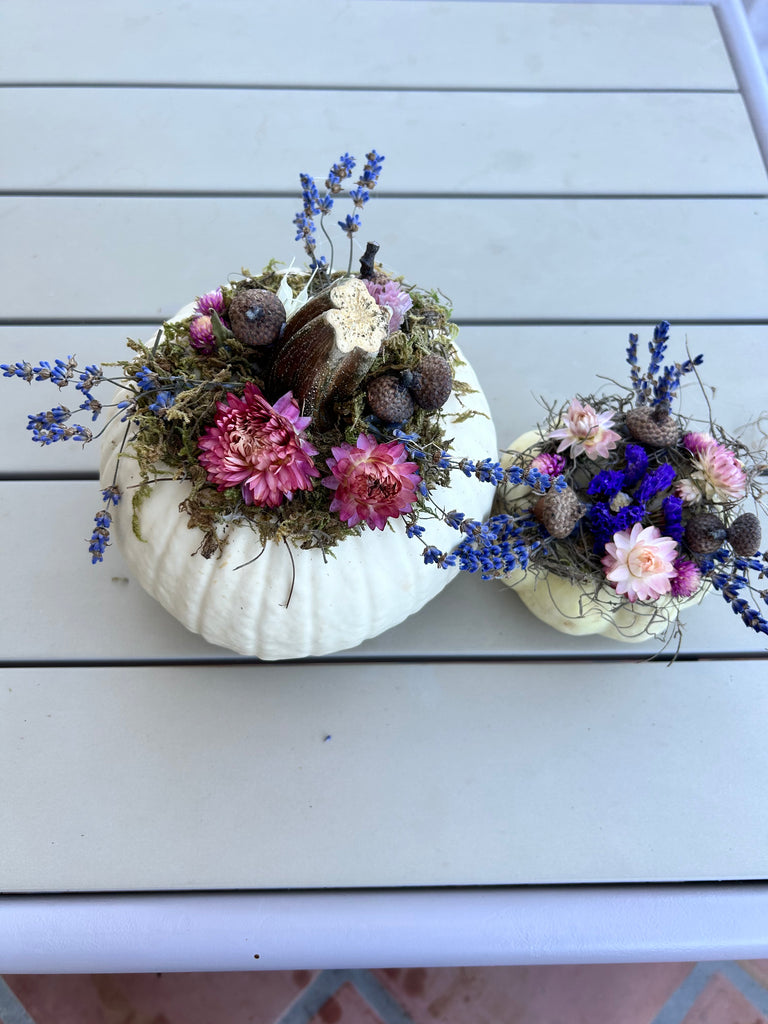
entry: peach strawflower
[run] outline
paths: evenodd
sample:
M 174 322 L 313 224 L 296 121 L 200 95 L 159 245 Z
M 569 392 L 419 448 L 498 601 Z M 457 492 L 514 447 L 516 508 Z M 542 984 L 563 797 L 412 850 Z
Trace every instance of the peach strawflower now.
M 549 433 L 548 437 L 552 439 L 560 439 L 558 454 L 570 448 L 570 456 L 574 459 L 583 452 L 591 461 L 601 457 L 606 458 L 608 453 L 615 448 L 620 435 L 611 429 L 613 418 L 613 412 L 597 413 L 595 409 L 588 404 L 582 405 L 577 399 L 573 399 L 563 420 L 564 426 Z
M 605 545 L 606 554 L 602 559 L 606 579 L 613 584 L 618 594 L 626 597 L 630 602 L 652 600 L 671 592 L 671 582 L 677 575 L 674 563 L 678 553 L 677 543 L 674 539 L 662 536 L 658 528 L 651 526 L 643 528 L 642 524 L 636 523 L 630 531 L 621 531 L 614 534 L 612 541 Z
M 206 470 L 209 479 L 221 491 L 240 484 L 244 503 L 277 508 L 286 498 L 290 501 L 295 491 L 312 489 L 312 478 L 321 476 L 310 457 L 317 454 L 317 448 L 299 435 L 310 423 L 312 417 L 301 417 L 299 407 L 289 391 L 271 407 L 257 386 L 250 382 L 245 385 L 242 399 L 230 393 L 227 404 L 218 402 L 215 422 L 199 439 L 199 461 Z
M 383 529 L 389 519 L 411 511 L 417 499 L 417 489 L 421 481 L 416 463 L 408 462 L 405 446 L 398 442 L 377 443 L 374 437 L 360 433 L 356 446 L 345 444 L 331 449 L 334 456 L 326 461 L 333 474 L 320 482 L 336 492 L 329 509 L 338 513 L 341 520 L 352 527 L 362 522 L 374 529 Z

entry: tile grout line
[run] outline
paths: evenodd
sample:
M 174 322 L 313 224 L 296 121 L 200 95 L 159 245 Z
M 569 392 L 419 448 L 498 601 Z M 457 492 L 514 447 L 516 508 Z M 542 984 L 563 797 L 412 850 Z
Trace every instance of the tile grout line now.
M 412 1018 L 408 1016 L 394 998 L 373 976 L 368 970 L 355 969 L 351 970 L 324 970 L 299 994 L 291 1005 L 275 1020 L 274 1024 L 309 1024 L 326 1002 L 332 997 L 347 983 L 352 984 L 360 996 L 380 1018 L 383 1024 L 414 1024 Z M 22 1019 L 18 1024 L 29 1024 Z
M 353 970 L 350 979 L 359 993 L 379 1016 L 384 1024 L 414 1024 L 413 1020 L 403 1009 L 387 989 L 373 976 L 369 970 Z
M 3 978 L 0 978 L 0 1024 L 36 1024 Z
M 718 971 L 730 982 L 751 1002 L 754 1007 L 768 1018 L 768 991 L 750 975 L 748 971 L 736 962 L 726 961 L 719 964 Z
M 346 982 L 351 980 L 352 971 L 344 970 L 323 970 L 318 975 L 296 998 L 282 1014 L 275 1019 L 274 1024 L 308 1024 L 321 1008 Z
M 672 994 L 650 1024 L 681 1024 L 691 1010 L 713 976 L 719 974 L 732 984 L 752 1005 L 755 1010 L 768 1016 L 768 993 L 742 968 L 732 961 L 698 962 L 688 976 Z

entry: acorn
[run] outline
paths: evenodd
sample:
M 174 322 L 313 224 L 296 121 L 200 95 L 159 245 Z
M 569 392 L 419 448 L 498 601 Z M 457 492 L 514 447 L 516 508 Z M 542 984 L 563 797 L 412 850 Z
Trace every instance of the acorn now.
M 367 387 L 367 400 L 373 414 L 386 423 L 402 423 L 408 420 L 414 412 L 414 402 L 399 374 L 389 373 L 376 378 Z
M 426 411 L 435 411 L 444 405 L 452 391 L 452 377 L 450 364 L 445 358 L 435 353 L 431 353 L 423 357 L 415 370 L 409 378 L 408 387 L 415 402 Z
M 629 410 L 626 414 L 625 421 L 629 433 L 637 440 L 653 448 L 663 448 L 670 447 L 676 444 L 680 436 L 680 430 L 677 420 L 669 414 L 669 406 L 665 403 L 661 403 L 655 407 L 639 406 Z
M 562 491 L 550 490 L 537 501 L 533 508 L 533 515 L 547 530 L 553 538 L 562 539 L 569 536 L 584 513 L 585 509 L 571 488 L 567 487 Z
M 736 518 L 727 530 L 727 539 L 736 554 L 743 557 L 752 557 L 759 550 L 761 539 L 761 528 L 757 515 L 748 512 L 742 514 Z
M 286 312 L 282 302 L 273 292 L 261 289 L 243 289 L 236 291 L 230 303 L 229 316 L 232 330 L 237 340 L 248 346 L 259 347 L 271 345 L 279 338 L 286 319 Z
M 685 529 L 685 542 L 693 553 L 708 554 L 712 553 L 720 548 L 727 535 L 725 526 L 718 516 L 712 513 L 699 513 L 689 520 Z

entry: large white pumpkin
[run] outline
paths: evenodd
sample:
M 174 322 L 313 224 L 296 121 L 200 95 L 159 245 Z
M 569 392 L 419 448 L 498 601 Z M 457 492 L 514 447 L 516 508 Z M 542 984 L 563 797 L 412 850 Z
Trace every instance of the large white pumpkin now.
M 578 584 L 543 570 L 528 571 L 516 570 L 502 580 L 514 590 L 529 610 L 539 619 L 559 631 L 571 635 L 603 635 L 611 639 L 634 643 L 664 636 L 681 609 L 700 602 L 707 590 L 703 587 L 692 598 L 680 599 L 664 597 L 652 602 L 630 602 L 618 595 L 610 585 Z M 508 467 L 515 463 L 513 452 L 534 454 L 543 447 L 545 437 L 537 430 L 531 430 L 518 437 L 501 457 L 502 464 Z M 527 499 L 530 489 L 522 485 L 506 489 L 504 506 L 510 508 Z
M 400 622 L 435 597 L 459 571 L 423 564 L 421 542 L 407 538 L 402 519 L 393 519 L 383 531 L 368 529 L 337 544 L 325 559 L 320 549 L 304 550 L 269 541 L 263 552 L 258 534 L 246 526 L 230 527 L 222 555 L 206 559 L 197 552 L 204 534 L 188 525 L 188 516 L 178 509 L 190 491 L 188 483 L 160 479 L 138 509 L 140 541 L 133 528 L 131 495 L 141 478 L 129 451 L 117 459 L 126 428 L 117 418 L 104 432 L 101 454 L 101 486 L 111 486 L 115 473 L 124 498 L 113 510 L 112 534 L 136 580 L 189 630 L 237 653 L 272 660 L 321 655 L 352 647 Z M 442 411 L 457 457 L 482 458 L 497 451 L 496 436 L 488 405 L 474 371 L 459 352 L 463 365 L 454 366 L 454 377 L 475 390 L 460 401 L 452 394 Z M 459 509 L 472 518 L 485 519 L 493 499 L 493 487 L 454 471 L 450 488 L 437 488 L 432 492 L 438 507 Z M 455 530 L 438 520 L 424 519 L 426 541 L 448 551 L 461 539 Z M 451 417 L 470 409 L 480 413 L 455 424 Z M 191 306 L 176 314 L 180 318 L 190 314 Z M 167 475 L 158 465 L 158 477 Z

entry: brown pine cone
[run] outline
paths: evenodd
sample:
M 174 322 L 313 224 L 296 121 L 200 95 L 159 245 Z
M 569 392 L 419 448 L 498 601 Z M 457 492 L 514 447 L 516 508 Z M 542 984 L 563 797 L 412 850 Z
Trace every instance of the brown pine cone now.
M 748 558 L 754 556 L 760 547 L 761 537 L 761 527 L 757 516 L 752 513 L 742 513 L 729 527 L 727 533 L 727 539 L 736 554 Z
M 414 402 L 406 387 L 402 382 L 399 375 L 390 373 L 376 378 L 370 383 L 367 389 L 367 395 L 368 403 L 375 416 L 387 423 L 404 423 L 410 418 L 414 410 Z
M 676 444 L 680 435 L 680 430 L 677 420 L 669 414 L 668 408 L 663 404 L 653 408 L 646 406 L 639 406 L 627 411 L 625 421 L 628 430 L 635 439 L 653 448 L 663 448 L 670 447 Z
M 447 400 L 452 390 L 452 377 L 450 364 L 446 359 L 435 353 L 423 357 L 416 369 L 412 374 L 408 387 L 415 402 L 426 411 L 435 411 L 443 406 Z
M 533 508 L 533 515 L 547 530 L 552 537 L 560 539 L 568 537 L 584 513 L 584 507 L 570 488 L 566 487 L 563 491 L 559 492 L 552 489 L 538 500 Z
M 692 552 L 703 554 L 709 554 L 719 549 L 726 538 L 726 530 L 724 524 L 719 517 L 711 513 L 699 513 L 689 520 L 685 529 L 685 541 Z
M 242 289 L 235 293 L 229 306 L 229 316 L 232 330 L 237 340 L 246 345 L 257 347 L 273 344 L 279 337 L 286 318 L 285 308 L 277 295 L 267 290 L 259 289 Z

